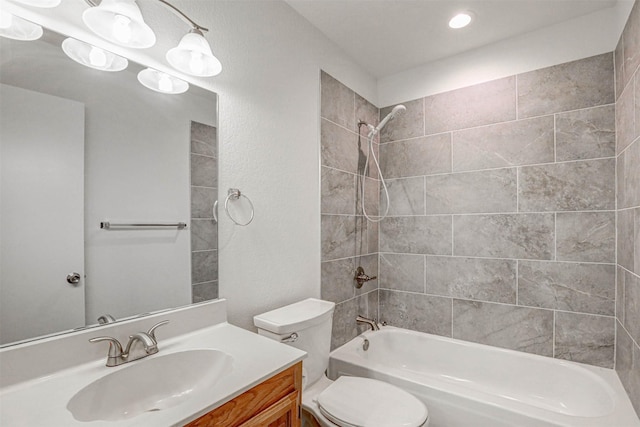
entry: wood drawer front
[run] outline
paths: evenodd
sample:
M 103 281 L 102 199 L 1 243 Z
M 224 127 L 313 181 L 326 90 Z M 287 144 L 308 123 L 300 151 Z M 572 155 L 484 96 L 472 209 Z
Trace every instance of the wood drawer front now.
M 237 427 L 248 421 L 253 417 L 297 391 L 301 391 L 302 371 L 302 361 L 272 377 L 218 408 L 208 413 L 186 425 L 188 427 Z M 297 392 L 296 398 L 299 404 L 300 396 Z M 252 426 L 259 424 L 246 424 Z
M 298 404 L 300 397 L 300 392 L 294 392 L 282 399 L 278 402 L 241 425 L 240 427 L 298 427 L 300 424 L 298 408 Z

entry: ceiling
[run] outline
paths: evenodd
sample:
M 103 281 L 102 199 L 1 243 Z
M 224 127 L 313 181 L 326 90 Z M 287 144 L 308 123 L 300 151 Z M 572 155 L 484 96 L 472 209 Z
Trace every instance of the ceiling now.
M 380 78 L 440 59 L 455 55 L 490 44 L 614 6 L 618 0 L 381 0 L 284 0 L 293 8 L 374 76 Z M 448 20 L 459 11 L 470 11 L 474 19 L 468 27 L 456 31 L 448 27 Z

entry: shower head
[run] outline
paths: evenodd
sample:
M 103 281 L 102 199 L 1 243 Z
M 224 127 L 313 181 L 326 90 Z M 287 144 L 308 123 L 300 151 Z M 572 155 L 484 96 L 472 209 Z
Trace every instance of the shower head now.
M 395 106 L 388 115 L 381 120 L 377 127 L 376 126 L 374 130 L 373 131 L 374 136 L 376 134 L 386 125 L 388 121 L 392 119 L 406 110 L 405 106 L 401 104 L 400 104 L 396 106 Z

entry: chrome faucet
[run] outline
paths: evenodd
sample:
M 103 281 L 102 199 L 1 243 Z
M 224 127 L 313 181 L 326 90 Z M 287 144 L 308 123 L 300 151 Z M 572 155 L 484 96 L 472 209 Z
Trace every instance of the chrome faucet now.
M 126 348 L 124 351 L 120 342 L 114 338 L 105 336 L 93 338 L 88 341 L 92 343 L 106 341 L 110 343 L 109 347 L 106 367 L 113 367 L 149 356 L 158 352 L 157 341 L 155 334 L 155 330 L 159 327 L 169 323 L 170 321 L 166 320 L 158 323 L 152 327 L 146 332 L 140 332 L 130 335 Z M 138 341 L 142 344 L 143 350 L 132 351 L 139 347 L 133 345 Z
M 370 326 L 371 330 L 376 331 L 380 330 L 380 328 L 376 320 L 377 319 L 372 319 L 366 318 L 360 315 L 359 314 L 356 318 L 356 323 L 366 324 Z

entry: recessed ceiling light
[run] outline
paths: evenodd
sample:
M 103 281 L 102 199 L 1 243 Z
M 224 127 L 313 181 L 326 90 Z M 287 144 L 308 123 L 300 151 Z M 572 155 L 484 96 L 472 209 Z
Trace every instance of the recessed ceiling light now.
M 449 27 L 453 29 L 457 29 L 462 28 L 466 26 L 471 22 L 472 18 L 470 14 L 468 13 L 460 13 L 456 15 L 449 21 Z

